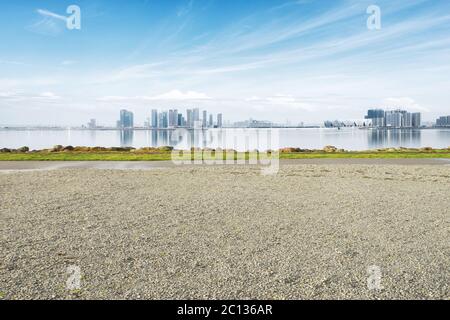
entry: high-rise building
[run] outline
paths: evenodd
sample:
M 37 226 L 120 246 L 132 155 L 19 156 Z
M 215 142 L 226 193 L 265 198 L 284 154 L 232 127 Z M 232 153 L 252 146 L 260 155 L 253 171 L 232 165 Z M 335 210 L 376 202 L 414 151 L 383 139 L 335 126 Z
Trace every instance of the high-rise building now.
M 152 109 L 151 114 L 151 127 L 154 128 L 158 128 L 158 110 L 154 109 Z
M 180 127 L 185 126 L 184 122 L 184 118 L 182 114 L 180 113 L 178 113 L 177 121 L 177 125 Z
M 412 126 L 413 128 L 417 128 L 421 127 L 421 113 L 412 113 L 411 118 L 412 116 L 412 122 L 411 120 Z
M 200 112 L 199 108 L 194 108 L 193 110 L 192 108 L 191 122 L 190 120 L 189 127 L 192 128 L 198 128 L 201 126 L 200 117 Z
M 193 119 L 194 123 L 198 121 L 200 121 L 200 112 L 199 108 L 194 108 L 193 111 Z
M 400 128 L 402 125 L 402 117 L 403 117 L 402 113 L 397 110 L 393 111 L 386 111 L 385 116 L 385 125 L 388 127 L 396 128 Z
M 406 112 L 408 113 L 403 114 L 402 123 L 402 127 L 410 128 L 413 127 L 412 124 L 412 113 Z
M 222 128 L 223 124 L 222 114 L 220 113 L 218 114 L 217 115 L 217 128 Z
M 379 127 L 402 128 L 419 128 L 421 125 L 421 113 L 410 113 L 404 110 L 399 109 L 385 112 L 381 109 L 370 109 L 364 119 L 370 119 L 372 127 Z
M 193 113 L 191 109 L 187 109 L 186 114 L 186 118 L 187 122 L 186 125 L 188 128 L 192 128 L 193 126 L 193 121 L 194 123 L 193 117 Z
M 211 129 L 214 125 L 213 120 L 213 116 L 211 113 L 209 116 L 209 123 L 208 125 Z
M 441 127 L 449 127 L 450 125 L 450 116 L 440 116 L 436 121 L 436 126 Z
M 134 117 L 133 113 L 124 109 L 120 111 L 120 114 L 119 127 L 123 129 L 128 128 L 133 128 L 134 126 Z
M 176 109 L 172 110 L 169 110 L 169 115 L 168 126 L 171 127 L 176 127 L 178 123 L 178 110 Z
M 365 117 L 365 119 L 369 119 L 382 118 L 384 117 L 384 113 L 385 113 L 383 109 L 370 109 L 369 108 L 368 113 Z
M 385 114 L 384 110 L 380 109 L 370 109 L 365 117 L 365 119 L 367 119 L 371 120 L 371 125 L 374 127 L 381 127 L 385 126 Z
M 203 112 L 202 122 L 202 126 L 203 128 L 207 128 L 208 119 L 207 118 L 207 112 L 205 109 Z
M 168 128 L 168 114 L 165 110 L 164 112 L 159 113 L 158 126 L 160 128 Z

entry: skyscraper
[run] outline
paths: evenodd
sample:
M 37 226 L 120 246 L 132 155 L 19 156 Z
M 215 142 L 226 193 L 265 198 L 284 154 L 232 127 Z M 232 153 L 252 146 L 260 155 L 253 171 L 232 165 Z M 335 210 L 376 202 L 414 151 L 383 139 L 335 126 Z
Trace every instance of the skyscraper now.
M 385 119 L 385 114 L 384 110 L 380 109 L 370 109 L 365 117 L 365 119 L 371 120 L 371 123 L 373 127 L 383 127 L 385 124 L 384 117 Z
M 194 121 L 199 121 L 200 117 L 200 112 L 199 108 L 194 108 L 193 111 L 193 115 Z
M 407 112 L 407 113 L 404 114 L 402 120 L 402 127 L 411 128 L 412 126 L 412 113 Z
M 445 127 L 450 126 L 450 116 L 440 116 L 436 121 L 436 126 L 441 127 Z
M 203 128 L 207 128 L 207 122 L 208 124 L 207 116 L 207 112 L 205 109 L 203 112 L 202 122 L 202 126 Z
M 153 128 L 157 128 L 158 126 L 158 111 L 156 109 L 152 109 L 151 114 L 151 127 Z
M 193 126 L 193 113 L 191 109 L 187 109 L 186 115 L 186 119 L 187 121 L 186 125 L 188 128 L 192 128 Z
M 178 113 L 177 121 L 177 125 L 180 127 L 185 126 L 184 121 L 183 115 L 180 113 Z
M 168 126 L 171 127 L 176 127 L 178 124 L 178 110 L 176 109 L 172 110 L 169 110 L 169 115 Z
M 218 114 L 217 115 L 217 128 L 222 128 L 223 124 L 222 114 L 220 113 Z
M 381 109 L 370 109 L 364 119 L 370 119 L 372 123 L 370 124 L 374 127 L 379 127 L 402 128 L 419 128 L 421 125 L 421 113 L 411 113 L 400 109 L 388 111 L 385 112 Z
M 384 116 L 384 110 L 382 109 L 370 109 L 368 110 L 368 114 L 369 115 L 365 116 L 365 120 L 366 119 L 383 118 Z
M 413 128 L 417 128 L 421 127 L 421 113 L 412 113 L 412 119 L 411 123 L 412 121 L 412 126 Z
M 401 113 L 397 110 L 393 111 L 386 111 L 385 116 L 386 127 L 400 128 L 402 125 L 402 113 Z
M 119 127 L 123 129 L 129 128 L 133 128 L 134 126 L 134 117 L 133 113 L 124 109 L 123 108 L 120 112 L 120 114 Z
M 212 128 L 214 123 L 213 122 L 213 116 L 211 113 L 209 116 L 209 127 Z
M 191 126 L 195 126 L 196 124 L 196 122 L 200 121 L 200 112 L 199 108 L 194 108 L 193 111 L 193 125 Z
M 165 110 L 164 112 L 159 113 L 158 126 L 160 128 L 168 128 L 168 114 Z

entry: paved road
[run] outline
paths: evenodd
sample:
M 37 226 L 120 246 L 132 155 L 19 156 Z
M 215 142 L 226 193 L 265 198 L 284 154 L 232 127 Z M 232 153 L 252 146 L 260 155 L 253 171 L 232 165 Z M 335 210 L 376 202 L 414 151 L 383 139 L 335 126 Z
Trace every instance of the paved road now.
M 74 169 L 81 168 L 88 169 L 104 169 L 127 170 L 148 170 L 158 168 L 166 168 L 177 167 L 177 165 L 170 161 L 0 161 L 0 171 L 8 172 L 9 171 L 30 171 L 43 170 Z M 281 165 L 302 164 L 336 165 L 345 164 L 380 165 L 450 165 L 450 159 L 293 159 L 291 160 L 281 160 Z

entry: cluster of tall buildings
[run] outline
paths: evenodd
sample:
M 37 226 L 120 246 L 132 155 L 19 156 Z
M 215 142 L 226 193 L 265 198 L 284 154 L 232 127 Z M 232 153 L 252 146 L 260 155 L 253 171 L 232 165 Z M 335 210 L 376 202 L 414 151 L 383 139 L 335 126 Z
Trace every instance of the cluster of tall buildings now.
M 200 108 L 186 109 L 186 115 L 179 113 L 177 109 L 171 109 L 168 111 L 159 111 L 156 109 L 151 110 L 151 114 L 143 126 L 156 129 L 175 128 L 179 127 L 186 128 L 222 128 L 223 124 L 223 118 L 221 113 L 217 114 L 215 121 L 213 114 L 209 114 L 205 109 L 200 117 Z M 125 110 L 120 110 L 120 118 L 117 122 L 117 128 L 124 129 L 134 127 L 134 117 L 132 112 Z
M 417 128 L 421 127 L 421 113 L 411 113 L 400 109 L 388 111 L 384 111 L 383 109 L 370 109 L 365 117 L 367 119 L 371 121 L 370 125 L 373 127 L 396 128 Z
M 450 116 L 440 116 L 436 121 L 436 126 L 439 127 L 450 127 Z
M 120 110 L 120 118 L 117 122 L 117 128 L 123 129 L 132 128 L 134 127 L 134 115 L 132 112 L 125 110 Z

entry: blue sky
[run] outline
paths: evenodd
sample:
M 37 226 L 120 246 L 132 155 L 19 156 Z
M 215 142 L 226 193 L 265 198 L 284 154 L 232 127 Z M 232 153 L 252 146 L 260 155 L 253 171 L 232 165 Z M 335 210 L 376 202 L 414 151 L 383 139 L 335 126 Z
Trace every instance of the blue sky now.
M 353 1 L 343 0 L 245 0 L 133 0 L 129 1 L 109 0 L 50 0 L 44 1 L 20 0 L 1 3 L 0 8 L 0 124 L 53 124 L 76 125 L 87 122 L 89 118 L 96 118 L 100 124 L 112 125 L 118 116 L 118 109 L 125 107 L 134 111 L 138 122 L 143 123 L 152 109 L 201 107 L 214 112 L 223 112 L 225 119 L 232 121 L 253 118 L 295 123 L 319 123 L 327 119 L 360 119 L 367 109 L 374 107 L 394 108 L 399 107 L 423 112 L 425 120 L 433 120 L 437 116 L 450 113 L 450 0 Z M 64 19 L 68 5 L 78 5 L 81 10 L 81 30 L 68 30 Z M 381 30 L 367 29 L 367 7 L 374 4 L 381 8 Z

